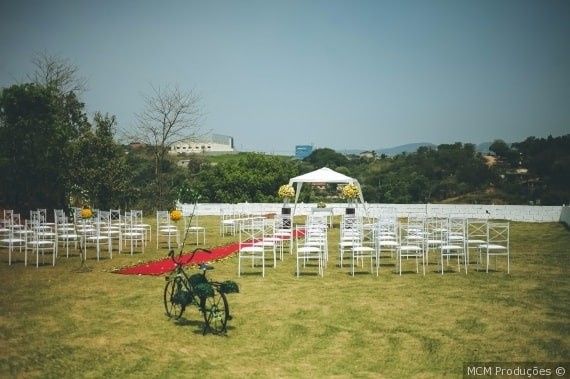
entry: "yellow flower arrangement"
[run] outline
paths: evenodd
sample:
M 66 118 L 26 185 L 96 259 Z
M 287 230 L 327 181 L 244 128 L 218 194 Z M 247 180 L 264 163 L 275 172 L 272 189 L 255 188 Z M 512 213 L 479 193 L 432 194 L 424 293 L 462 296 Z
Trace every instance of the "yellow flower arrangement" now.
M 279 197 L 283 199 L 291 198 L 295 196 L 295 191 L 293 187 L 293 186 L 287 184 L 279 187 L 278 194 Z
M 80 212 L 80 217 L 83 219 L 89 219 L 93 216 L 93 212 L 92 211 L 89 207 L 86 206 L 82 208 Z
M 170 218 L 173 222 L 177 222 L 177 221 L 181 220 L 183 215 L 181 211 L 177 209 L 170 211 Z
M 353 200 L 359 197 L 359 190 L 357 186 L 355 184 L 351 183 L 342 188 L 342 197 L 346 199 Z

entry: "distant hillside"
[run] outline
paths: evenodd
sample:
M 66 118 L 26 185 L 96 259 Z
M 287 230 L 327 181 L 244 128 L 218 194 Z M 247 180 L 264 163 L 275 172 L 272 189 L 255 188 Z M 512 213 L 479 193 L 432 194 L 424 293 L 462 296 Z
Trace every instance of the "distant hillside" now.
M 413 153 L 417 151 L 420 147 L 424 146 L 434 148 L 438 146 L 432 143 L 424 142 L 421 143 L 413 143 L 387 148 L 377 149 L 375 150 L 378 155 L 384 154 L 388 156 L 394 156 L 403 153 Z M 484 142 L 476 145 L 476 151 L 485 154 L 489 153 L 489 148 L 493 142 Z M 355 149 L 338 150 L 338 152 L 342 154 L 349 155 L 358 155 L 363 152 L 371 150 Z
M 489 147 L 491 146 L 492 142 L 484 142 L 477 145 L 476 146 L 476 151 L 484 154 L 489 153 Z
M 407 144 L 389 148 L 377 149 L 376 151 L 378 155 L 384 154 L 388 156 L 394 156 L 403 153 L 412 153 L 417 151 L 421 147 L 429 147 L 434 148 L 437 146 L 431 143 L 424 142 L 420 143 L 415 143 Z

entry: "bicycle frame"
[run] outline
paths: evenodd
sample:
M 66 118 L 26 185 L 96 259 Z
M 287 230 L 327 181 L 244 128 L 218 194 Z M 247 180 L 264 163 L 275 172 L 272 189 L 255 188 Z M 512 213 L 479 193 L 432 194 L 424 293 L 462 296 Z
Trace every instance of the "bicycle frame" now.
M 190 218 L 177 259 L 172 248 L 168 254 L 175 266 L 171 273 L 166 278 L 167 282 L 164 291 L 164 304 L 167 316 L 176 319 L 180 318 L 188 305 L 193 304 L 197 306 L 204 318 L 205 323 L 203 334 L 209 330 L 216 334 L 225 333 L 227 321 L 232 319 L 229 310 L 229 306 L 225 293 L 240 292 L 236 283 L 229 281 L 222 283 L 206 279 L 206 271 L 214 268 L 202 262 L 197 265 L 202 274 L 188 275 L 181 262 L 181 258 L 194 211 L 193 211 Z M 208 249 L 197 248 L 190 253 L 188 264 L 191 264 L 197 252 L 201 251 L 211 253 Z

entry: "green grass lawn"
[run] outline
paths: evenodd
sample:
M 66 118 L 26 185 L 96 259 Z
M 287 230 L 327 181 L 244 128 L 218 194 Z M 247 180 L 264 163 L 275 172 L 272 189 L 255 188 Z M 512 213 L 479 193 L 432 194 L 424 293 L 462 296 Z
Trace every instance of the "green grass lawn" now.
M 336 267 L 338 228 L 330 232 L 330 261 L 323 278 L 310 274 L 295 278 L 295 258 L 287 254 L 277 267 L 267 269 L 265 279 L 258 274 L 237 275 L 237 261 L 235 257 L 216 263 L 212 276 L 217 279 L 231 279 L 239 282 L 241 293 L 228 296 L 233 317 L 226 336 L 202 335 L 203 321 L 196 308 L 189 309 L 179 323 L 165 317 L 162 301 L 164 277 L 128 276 L 112 273 L 112 269 L 166 256 L 166 249 L 156 250 L 153 240 L 143 254 L 120 255 L 96 261 L 91 250 L 87 264 L 93 271 L 79 274 L 80 257 L 59 258 L 56 266 L 24 267 L 22 256 L 10 267 L 7 263 L 7 252 L 0 249 L 0 283 L 2 290 L 0 311 L 0 377 L 277 377 L 461 377 L 463 363 L 475 361 L 567 361 L 569 356 L 570 276 L 570 232 L 561 224 L 512 223 L 511 236 L 512 248 L 511 275 L 507 275 L 504 258 L 493 273 L 476 272 L 473 264 L 468 274 L 453 272 L 437 273 L 435 262 L 431 262 L 426 276 L 416 274 L 413 264 L 403 276 L 395 274 L 393 262 L 384 261 L 378 278 L 363 270 L 354 277 L 350 276 L 348 267 Z M 207 217 L 207 247 L 229 243 L 232 237 L 219 238 L 217 217 Z

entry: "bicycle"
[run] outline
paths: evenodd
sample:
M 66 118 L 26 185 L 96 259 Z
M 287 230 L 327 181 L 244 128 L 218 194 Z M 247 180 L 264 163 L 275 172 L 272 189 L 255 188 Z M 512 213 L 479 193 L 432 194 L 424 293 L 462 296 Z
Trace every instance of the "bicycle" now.
M 209 280 L 206 276 L 206 272 L 214 268 L 204 263 L 199 264 L 200 273 L 189 275 L 184 268 L 180 261 L 181 251 L 177 260 L 175 257 L 174 250 L 170 250 L 168 255 L 173 261 L 175 265 L 174 269 L 166 278 L 166 283 L 164 291 L 164 304 L 167 316 L 176 320 L 181 317 L 188 305 L 195 305 L 203 315 L 205 323 L 203 334 L 209 330 L 216 334 L 226 333 L 227 329 L 227 322 L 232 319 L 229 309 L 229 305 L 226 296 L 227 293 L 238 293 L 239 289 L 236 283 L 232 281 L 218 282 Z M 203 251 L 210 254 L 209 250 L 199 248 L 192 251 L 189 260 L 190 263 L 197 251 Z

